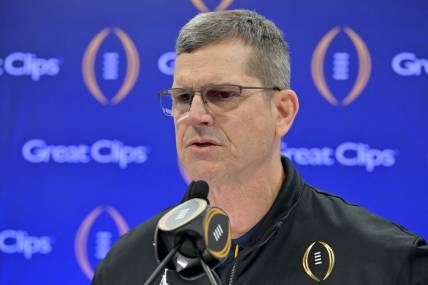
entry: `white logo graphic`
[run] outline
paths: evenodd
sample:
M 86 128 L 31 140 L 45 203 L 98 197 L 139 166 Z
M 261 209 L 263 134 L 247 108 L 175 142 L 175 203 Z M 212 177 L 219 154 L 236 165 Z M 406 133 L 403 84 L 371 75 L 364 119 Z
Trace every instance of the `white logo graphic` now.
M 213 235 L 216 241 L 218 242 L 223 234 L 224 231 L 223 230 L 220 224 L 218 224 L 218 225 L 215 230 L 214 229 Z
M 327 147 L 321 147 L 307 148 L 303 147 L 295 148 L 289 147 L 284 143 L 281 144 L 281 153 L 289 158 L 298 165 L 323 166 L 331 166 L 337 163 L 343 166 L 351 167 L 356 166 L 364 167 L 367 172 L 373 172 L 376 167 L 391 167 L 395 165 L 396 161 L 396 156 L 398 156 L 398 151 L 391 149 L 379 149 L 373 148 L 368 145 L 363 143 L 345 142 L 335 148 Z
M 112 245 L 112 235 L 110 232 L 106 231 L 100 231 L 96 233 L 96 246 L 95 257 L 100 260 L 104 258 L 106 256 Z
M 398 74 L 402 76 L 420 76 L 424 74 L 428 76 L 428 59 L 421 58 L 417 58 L 417 56 L 413 53 L 408 52 L 404 52 L 396 55 L 392 60 L 392 69 Z
M 333 54 L 333 75 L 332 75 L 335 80 L 348 80 L 349 78 L 349 60 L 350 56 L 349 53 L 343 52 L 337 52 Z
M 23 254 L 26 259 L 31 259 L 34 254 L 48 254 L 52 252 L 52 245 L 53 241 L 50 237 L 44 236 L 39 237 L 31 236 L 25 231 L 13 230 L 10 229 L 0 232 L 0 252 L 8 254 Z
M 314 256 L 315 265 L 319 265 L 323 263 L 322 262 L 321 252 L 316 252 L 315 251 Z
M 101 164 L 115 163 L 122 169 L 126 169 L 130 163 L 134 163 L 141 164 L 147 161 L 148 157 L 149 148 L 145 146 L 129 146 L 120 141 L 103 139 L 97 141 L 91 145 L 86 145 L 82 144 L 78 145 L 48 145 L 43 139 L 31 139 L 24 144 L 22 148 L 22 154 L 25 160 L 31 163 L 47 163 L 51 162 L 60 163 L 88 163 L 92 160 Z
M 116 52 L 107 52 L 103 54 L 103 67 L 102 72 L 104 81 L 105 80 L 117 80 L 119 76 L 119 54 Z
M 189 208 L 185 208 L 185 209 L 180 210 L 175 219 L 176 220 L 180 220 L 184 218 L 185 218 L 186 214 L 189 212 Z
M 0 76 L 4 73 L 13 76 L 29 76 L 33 81 L 37 81 L 43 76 L 55 76 L 59 74 L 60 68 L 60 60 L 55 58 L 44 59 L 38 57 L 34 54 L 30 53 L 16 52 L 5 57 L 5 59 L 0 59 Z
M 173 75 L 174 73 L 174 67 L 176 56 L 175 52 L 167 52 L 162 55 L 161 56 L 158 61 L 158 67 L 160 71 L 166 75 Z

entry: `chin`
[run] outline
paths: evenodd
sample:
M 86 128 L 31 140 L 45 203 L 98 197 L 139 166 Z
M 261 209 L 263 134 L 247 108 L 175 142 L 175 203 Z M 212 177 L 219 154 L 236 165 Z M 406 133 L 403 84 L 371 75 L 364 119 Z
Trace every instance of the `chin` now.
M 189 175 L 193 181 L 202 180 L 206 181 L 208 183 L 213 180 L 215 179 L 216 175 L 213 173 L 209 171 L 199 170 L 195 171 L 192 171 L 188 173 L 191 175 Z
M 206 181 L 208 184 L 210 181 L 214 181 L 218 177 L 220 172 L 218 168 L 213 166 L 211 166 L 207 167 L 206 163 L 203 164 L 199 163 L 193 163 L 191 167 L 186 167 L 188 175 L 193 181 L 202 180 Z

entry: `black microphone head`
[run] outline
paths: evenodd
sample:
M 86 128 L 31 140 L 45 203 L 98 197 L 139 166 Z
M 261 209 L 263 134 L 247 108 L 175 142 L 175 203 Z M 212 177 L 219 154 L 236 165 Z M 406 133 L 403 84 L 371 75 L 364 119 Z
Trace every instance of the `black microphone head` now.
M 221 208 L 209 206 L 207 199 L 209 189 L 209 185 L 204 181 L 192 181 L 183 202 L 167 212 L 159 220 L 155 231 L 154 242 L 155 256 L 158 263 L 162 262 L 174 248 L 177 250 L 170 261 L 166 261 L 166 268 L 176 271 L 184 280 L 193 280 L 198 278 L 204 274 L 202 263 L 214 268 L 223 262 L 227 257 L 229 253 L 231 245 L 231 229 L 229 219 L 226 213 Z
M 191 182 L 185 195 L 182 199 L 181 202 L 182 203 L 194 198 L 198 198 L 206 200 L 208 203 L 208 198 L 207 200 L 209 190 L 209 186 L 207 182 L 200 180 L 198 181 L 193 181 Z
M 208 183 L 202 180 L 197 180 L 199 181 L 192 181 L 190 192 L 190 199 L 195 198 L 200 198 L 206 200 L 207 200 L 209 190 L 209 186 Z

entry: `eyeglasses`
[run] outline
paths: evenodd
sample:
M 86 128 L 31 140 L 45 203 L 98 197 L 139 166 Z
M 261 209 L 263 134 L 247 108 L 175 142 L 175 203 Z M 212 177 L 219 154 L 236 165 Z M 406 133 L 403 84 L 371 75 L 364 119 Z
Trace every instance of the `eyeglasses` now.
M 252 90 L 267 90 L 280 91 L 281 89 L 277 87 L 253 87 L 228 84 L 222 85 L 208 85 L 197 90 L 182 88 L 171 88 L 157 93 L 160 99 L 160 103 L 164 114 L 168 116 L 178 117 L 190 111 L 191 106 L 194 96 L 198 91 L 201 95 L 202 99 L 207 108 L 214 113 L 220 113 L 229 111 L 237 107 L 242 100 L 248 96 L 243 95 L 242 91 L 247 89 Z

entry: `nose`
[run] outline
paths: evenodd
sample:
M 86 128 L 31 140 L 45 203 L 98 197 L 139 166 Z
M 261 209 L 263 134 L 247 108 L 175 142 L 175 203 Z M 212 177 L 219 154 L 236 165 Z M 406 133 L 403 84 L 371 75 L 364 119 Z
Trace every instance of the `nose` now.
M 200 125 L 208 125 L 212 124 L 213 120 L 213 118 L 211 114 L 207 108 L 207 104 L 205 104 L 202 97 L 199 92 L 193 96 L 189 111 L 187 116 L 191 124 Z

